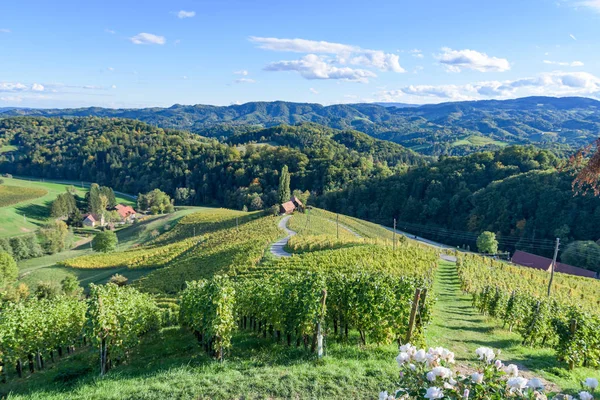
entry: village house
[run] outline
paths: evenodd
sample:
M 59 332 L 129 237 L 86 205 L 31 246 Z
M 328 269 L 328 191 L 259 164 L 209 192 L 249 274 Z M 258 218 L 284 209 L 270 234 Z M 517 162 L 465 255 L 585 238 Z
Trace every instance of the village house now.
M 91 214 L 87 214 L 83 215 L 83 225 L 89 227 L 102 227 L 106 225 L 105 219 L 103 215 L 100 216 Z
M 518 250 L 513 254 L 511 261 L 515 264 L 549 272 L 551 271 L 552 259 L 544 257 Z M 597 272 L 592 271 L 562 263 L 557 262 L 555 266 L 555 272 L 558 272 L 582 277 L 597 278 Z
M 283 214 L 292 214 L 294 211 L 299 210 L 297 211 L 303 212 L 305 207 L 303 203 L 295 196 L 293 196 L 290 200 L 290 201 L 283 203 L 280 206 L 280 213 Z
M 130 206 L 126 206 L 122 204 L 117 204 L 114 208 L 115 211 L 119 214 L 121 218 L 123 223 L 132 223 L 135 221 L 137 212 Z

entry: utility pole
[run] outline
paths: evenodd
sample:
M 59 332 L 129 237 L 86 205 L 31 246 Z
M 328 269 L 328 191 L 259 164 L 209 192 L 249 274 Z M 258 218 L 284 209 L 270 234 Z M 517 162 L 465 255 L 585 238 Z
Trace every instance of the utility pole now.
M 338 241 L 339 239 L 339 214 L 336 214 L 336 234 Z
M 393 221 L 393 249 L 395 252 L 396 248 L 396 218 L 394 218 Z
M 548 296 L 552 295 L 551 294 L 551 288 L 555 269 L 556 261 L 558 253 L 560 240 L 559 238 L 556 238 L 556 242 L 554 254 L 553 259 L 551 265 L 551 273 L 548 288 Z
M 239 228 L 238 217 L 236 217 L 236 229 L 239 233 Z

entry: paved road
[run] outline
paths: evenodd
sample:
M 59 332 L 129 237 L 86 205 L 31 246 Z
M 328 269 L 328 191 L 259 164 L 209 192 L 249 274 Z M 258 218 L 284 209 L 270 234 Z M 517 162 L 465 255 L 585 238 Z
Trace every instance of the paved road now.
M 289 257 L 292 255 L 284 250 L 285 247 L 289 240 L 292 236 L 296 235 L 296 232 L 291 230 L 287 228 L 287 223 L 291 216 L 292 215 L 287 215 L 279 221 L 278 227 L 286 232 L 287 236 L 272 244 L 270 250 L 272 254 L 276 257 Z

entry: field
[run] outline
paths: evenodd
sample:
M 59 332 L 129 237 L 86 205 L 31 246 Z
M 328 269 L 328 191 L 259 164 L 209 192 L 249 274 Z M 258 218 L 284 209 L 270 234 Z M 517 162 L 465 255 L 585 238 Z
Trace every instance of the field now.
M 507 146 L 507 143 L 500 141 L 495 140 L 485 136 L 472 135 L 467 137 L 457 140 L 451 144 L 453 147 L 464 146 L 481 146 L 490 145 L 503 146 Z
M 68 182 L 62 183 L 58 183 L 31 181 L 12 178 L 2 178 L 4 181 L 4 185 L 0 186 L 0 202 L 2 202 L 2 186 L 11 187 L 11 190 L 22 190 L 26 193 L 31 193 L 31 195 L 9 205 L 2 205 L 0 208 L 0 237 L 7 237 L 25 234 L 33 232 L 48 221 L 50 217 L 50 205 L 57 195 L 64 192 L 66 187 L 72 184 Z M 133 199 L 116 193 L 117 201 L 125 204 L 134 205 Z M 77 194 L 83 197 L 88 190 L 81 187 L 81 183 L 74 182 L 72 183 L 77 189 Z M 36 193 L 35 197 L 32 193 Z
M 82 286 L 86 288 L 91 284 L 102 284 L 108 282 L 111 276 L 118 273 L 132 280 L 138 279 L 151 271 L 147 268 L 133 269 L 116 265 L 112 265 L 107 268 L 75 268 L 70 268 L 60 265 L 68 260 L 86 256 L 92 256 L 96 254 L 90 249 L 89 240 L 71 250 L 38 258 L 23 260 L 18 263 L 19 271 L 19 281 L 34 289 L 39 282 L 51 282 L 57 284 L 68 275 L 73 275 L 78 278 Z M 118 248 L 119 252 L 114 254 L 121 254 L 127 250 L 141 246 L 153 240 L 153 232 L 165 233 L 175 226 L 183 218 L 187 215 L 205 210 L 199 207 L 182 208 L 171 214 L 155 216 L 149 216 L 140 222 L 117 231 L 119 242 Z
M 6 207 L 11 205 L 29 200 L 35 199 L 42 196 L 46 195 L 48 193 L 45 189 L 29 188 L 25 188 L 16 186 L 0 185 L 0 207 Z
M 483 345 L 502 350 L 503 361 L 517 363 L 527 376 L 542 376 L 552 391 L 577 392 L 581 379 L 592 376 L 600 377 L 599 370 L 586 366 L 568 367 L 550 346 L 522 346 L 519 332 L 511 332 L 494 317 L 482 314 L 473 305 L 473 296 L 463 291 L 466 279 L 476 279 L 472 274 L 484 269 L 475 267 L 467 278 L 463 264 L 438 260 L 440 251 L 398 236 L 395 251 L 392 245 L 393 232 L 374 224 L 340 215 L 339 238 L 336 214 L 313 208 L 309 214 L 293 214 L 288 226 L 298 232 L 288 247 L 302 249 L 290 257 L 276 258 L 269 253 L 270 244 L 285 235 L 277 227 L 278 217 L 220 209 L 185 209 L 178 214 L 146 222 L 146 227 L 135 226 L 119 232 L 124 247 L 112 254 L 94 255 L 84 248 L 73 250 L 74 259 L 55 258 L 37 261 L 37 265 L 20 264 L 21 270 L 32 283 L 41 270 L 48 276 L 70 273 L 78 275 L 82 282 L 105 282 L 115 271 L 127 275 L 135 288 L 153 294 L 177 309 L 179 296 L 191 280 L 206 279 L 217 288 L 235 287 L 236 306 L 230 345 L 225 352 L 225 362 L 219 363 L 198 344 L 198 336 L 183 327 L 168 325 L 143 337 L 140 344 L 131 350 L 126 362 L 116 366 L 102 379 L 97 378 L 97 351 L 88 345 L 39 371 L 20 379 L 10 372 L 8 384 L 0 385 L 0 394 L 11 392 L 14 399 L 77 399 L 81 398 L 130 399 L 333 398 L 376 398 L 380 390 L 397 386 L 397 344 L 389 339 L 404 336 L 413 293 L 416 287 L 427 288 L 431 293 L 420 307 L 419 319 L 413 340 L 428 346 L 445 346 L 456 352 L 457 361 L 466 372 L 472 369 L 473 350 Z M 326 356 L 320 360 L 306 346 L 298 345 L 302 336 L 292 329 L 287 331 L 289 345 L 285 344 L 287 321 L 309 311 L 295 306 L 307 300 L 311 292 L 318 296 L 322 287 L 328 287 L 327 315 L 323 321 L 325 328 Z M 571 289 L 581 299 L 584 292 L 593 296 L 600 284 L 590 280 L 582 281 L 559 276 L 557 282 L 561 291 Z M 349 310 L 338 300 L 355 294 L 370 301 L 358 301 Z M 156 264 L 152 255 L 163 251 L 173 254 Z M 260 329 L 245 326 L 246 317 L 250 321 L 265 321 Z M 140 265 L 122 265 L 131 257 L 142 260 Z M 104 265 L 106 269 L 82 268 L 84 263 Z M 228 275 L 232 283 L 213 279 L 216 275 Z M 161 231 L 159 237 L 148 237 L 149 229 Z M 292 289 L 295 284 L 305 285 L 297 292 Z M 295 329 L 312 329 L 308 324 Z M 185 312 L 198 312 L 198 307 Z

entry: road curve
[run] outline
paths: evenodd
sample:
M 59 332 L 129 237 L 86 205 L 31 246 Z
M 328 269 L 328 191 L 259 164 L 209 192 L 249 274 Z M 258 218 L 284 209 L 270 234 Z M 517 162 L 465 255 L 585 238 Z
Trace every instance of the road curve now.
M 296 232 L 291 230 L 287 227 L 287 223 L 291 216 L 292 215 L 288 215 L 283 218 L 279 221 L 278 227 L 282 230 L 286 232 L 287 236 L 279 240 L 271 245 L 270 250 L 273 255 L 278 258 L 283 257 L 289 257 L 292 255 L 284 249 L 287 244 L 289 240 L 292 236 L 296 235 Z

